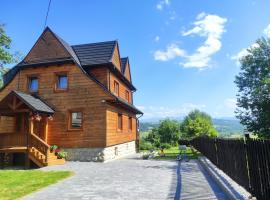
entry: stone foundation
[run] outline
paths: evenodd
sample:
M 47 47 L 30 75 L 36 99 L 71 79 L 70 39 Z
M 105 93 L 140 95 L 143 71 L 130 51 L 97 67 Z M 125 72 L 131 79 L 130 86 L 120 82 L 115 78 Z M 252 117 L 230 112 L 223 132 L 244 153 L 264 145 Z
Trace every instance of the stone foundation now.
M 124 156 L 136 153 L 136 148 L 135 141 L 131 141 L 133 142 L 129 142 L 112 146 L 103 148 L 66 148 L 65 150 L 68 154 L 67 159 L 65 160 L 72 161 L 76 161 L 87 162 L 91 161 L 98 162 L 102 162 L 115 159 L 120 158 Z

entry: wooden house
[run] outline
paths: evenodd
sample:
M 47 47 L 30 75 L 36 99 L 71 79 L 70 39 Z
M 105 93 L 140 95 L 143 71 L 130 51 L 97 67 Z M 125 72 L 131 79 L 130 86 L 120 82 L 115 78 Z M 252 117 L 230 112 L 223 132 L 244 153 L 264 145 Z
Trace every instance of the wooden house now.
M 27 166 L 32 162 L 40 167 L 54 164 L 61 163 L 49 149 L 51 145 L 56 145 L 68 152 L 67 160 L 80 161 L 104 161 L 120 157 L 128 154 L 135 153 L 139 138 L 137 129 L 138 121 L 137 117 L 143 113 L 133 105 L 133 94 L 136 90 L 132 83 L 129 59 L 120 57 L 119 45 L 117 41 L 104 42 L 76 45 L 71 46 L 53 32 L 47 27 L 24 59 L 4 75 L 4 85 L 0 91 L 0 155 L 2 162 L 6 159 L 15 164 L 23 160 Z

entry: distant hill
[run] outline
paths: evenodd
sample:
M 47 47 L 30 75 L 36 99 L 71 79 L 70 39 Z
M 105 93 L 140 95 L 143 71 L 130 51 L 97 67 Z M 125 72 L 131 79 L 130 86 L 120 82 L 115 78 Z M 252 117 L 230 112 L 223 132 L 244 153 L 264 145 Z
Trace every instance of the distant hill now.
M 240 124 L 241 123 L 237 120 L 235 119 L 231 119 L 227 118 L 229 119 L 213 119 L 213 122 L 216 129 L 221 137 L 229 137 L 235 135 L 243 135 L 244 131 L 244 126 Z M 142 132 L 146 132 L 158 126 L 159 122 L 157 121 L 153 121 L 155 122 L 140 122 L 140 131 Z M 181 122 L 181 120 L 178 121 Z
M 216 129 L 219 132 L 220 136 L 224 136 L 225 137 L 235 135 L 243 135 L 244 133 L 244 126 L 241 124 L 240 124 L 239 120 L 227 119 L 213 119 L 213 122 Z

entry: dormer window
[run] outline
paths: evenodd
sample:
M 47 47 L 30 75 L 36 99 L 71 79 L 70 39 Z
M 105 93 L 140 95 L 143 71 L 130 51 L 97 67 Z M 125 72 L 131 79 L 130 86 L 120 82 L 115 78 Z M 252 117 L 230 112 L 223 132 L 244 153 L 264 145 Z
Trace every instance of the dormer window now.
M 30 92 L 37 92 L 38 90 L 38 77 L 34 76 L 30 77 L 29 76 L 29 81 L 28 88 Z
M 114 92 L 118 97 L 119 95 L 119 83 L 116 81 L 114 81 Z
M 68 79 L 67 74 L 58 74 L 57 77 L 57 89 L 62 90 L 67 90 L 68 86 Z

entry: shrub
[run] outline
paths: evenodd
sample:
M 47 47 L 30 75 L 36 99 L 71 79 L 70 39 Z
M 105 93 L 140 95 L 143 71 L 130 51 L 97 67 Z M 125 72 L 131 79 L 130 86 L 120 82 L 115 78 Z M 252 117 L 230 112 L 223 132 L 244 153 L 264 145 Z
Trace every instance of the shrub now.
M 57 153 L 57 158 L 62 159 L 67 157 L 67 152 L 66 152 L 62 150 L 61 151 Z
M 52 152 L 56 150 L 57 148 L 58 150 L 58 146 L 57 145 L 53 145 L 51 146 L 50 147 L 50 151 Z
M 167 143 L 164 143 L 160 144 L 160 149 L 162 149 L 162 150 L 171 148 L 171 145 Z
M 151 154 L 144 154 L 143 156 L 142 154 L 142 159 L 146 160 L 149 159 L 150 155 Z
M 143 139 L 140 140 L 140 146 L 139 144 L 140 150 L 153 150 L 154 148 L 154 147 L 151 143 L 146 141 Z

